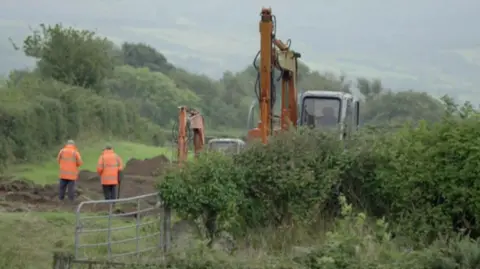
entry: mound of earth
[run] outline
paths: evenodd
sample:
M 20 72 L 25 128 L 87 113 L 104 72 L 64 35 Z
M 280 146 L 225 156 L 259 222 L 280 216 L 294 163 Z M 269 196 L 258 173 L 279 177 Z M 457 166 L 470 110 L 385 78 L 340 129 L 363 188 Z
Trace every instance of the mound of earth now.
M 82 201 L 103 199 L 103 192 L 99 177 L 96 172 L 85 170 L 79 172 L 79 178 L 76 184 L 76 199 L 75 204 L 69 204 L 65 205 L 58 201 L 58 184 L 45 185 L 43 186 L 34 184 L 29 181 L 15 179 L 11 177 L 0 177 L 0 209 L 11 211 L 48 211 L 61 209 L 65 206 L 71 207 Z M 124 171 L 124 177 L 121 183 L 120 190 L 120 198 L 127 198 L 156 192 L 156 176 L 162 173 L 168 166 L 170 162 L 163 154 L 154 158 L 142 160 L 132 159 L 127 162 Z M 147 201 L 148 204 L 156 204 L 156 198 L 151 201 Z
M 161 174 L 170 163 L 169 159 L 164 155 L 160 155 L 153 158 L 149 159 L 140 160 L 132 158 L 126 163 L 124 171 L 125 175 L 148 176 L 157 176 Z

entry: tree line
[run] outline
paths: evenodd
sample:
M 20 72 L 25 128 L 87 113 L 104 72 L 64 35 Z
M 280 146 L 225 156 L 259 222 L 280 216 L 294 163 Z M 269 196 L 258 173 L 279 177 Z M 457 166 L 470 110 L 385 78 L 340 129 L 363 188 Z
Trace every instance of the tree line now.
M 36 60 L 36 66 L 31 70 L 14 70 L 0 86 L 2 92 L 0 113 L 3 128 L 0 144 L 0 148 L 4 156 L 0 157 L 0 164 L 5 165 L 12 162 L 33 159 L 47 148 L 62 142 L 67 137 L 74 137 L 83 132 L 103 132 L 162 144 L 165 140 L 177 115 L 177 107 L 182 104 L 199 109 L 205 117 L 208 130 L 215 130 L 235 128 L 245 130 L 249 104 L 255 97 L 254 90 L 257 73 L 253 65 L 239 72 L 226 71 L 221 78 L 216 80 L 200 74 L 193 74 L 170 63 L 163 54 L 147 44 L 127 42 L 119 46 L 91 31 L 65 27 L 60 24 L 52 25 L 41 25 L 25 38 L 21 44 L 14 44 L 15 48 Z M 383 87 L 380 81 L 361 78 L 354 83 L 345 77 L 317 72 L 300 63 L 299 67 L 298 86 L 300 90 L 319 89 L 354 92 L 363 97 L 362 115 L 365 123 L 380 123 L 422 119 L 439 120 L 443 107 L 442 103 L 427 94 L 413 91 L 393 92 Z

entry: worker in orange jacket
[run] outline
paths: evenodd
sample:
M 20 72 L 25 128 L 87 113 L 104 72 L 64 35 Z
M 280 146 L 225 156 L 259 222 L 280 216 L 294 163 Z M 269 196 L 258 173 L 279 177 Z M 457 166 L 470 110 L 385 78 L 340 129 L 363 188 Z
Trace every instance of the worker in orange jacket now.
M 60 180 L 59 185 L 59 200 L 63 201 L 68 188 L 68 197 L 70 201 L 73 201 L 75 197 L 75 182 L 78 177 L 78 169 L 83 163 L 81 156 L 73 140 L 68 140 L 66 145 L 59 152 L 57 156 L 57 161 L 59 165 L 59 176 Z
M 117 187 L 120 183 L 121 173 L 123 170 L 123 164 L 122 160 L 113 150 L 112 145 L 107 145 L 98 160 L 97 167 L 97 172 L 101 178 L 101 182 L 105 198 L 105 200 L 112 200 L 116 199 L 116 195 Z

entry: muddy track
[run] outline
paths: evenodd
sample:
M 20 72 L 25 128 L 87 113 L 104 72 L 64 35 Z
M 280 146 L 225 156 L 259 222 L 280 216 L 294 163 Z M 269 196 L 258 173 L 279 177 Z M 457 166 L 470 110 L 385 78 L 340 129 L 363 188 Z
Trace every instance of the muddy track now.
M 60 202 L 58 199 L 58 185 L 56 184 L 42 186 L 34 184 L 28 181 L 17 179 L 10 177 L 0 177 L 0 211 L 14 212 L 31 211 L 69 211 L 74 209 L 78 203 L 82 201 L 103 199 L 103 193 L 98 175 L 94 172 L 82 170 L 79 175 L 76 190 L 76 200 L 74 204 L 67 202 Z M 170 162 L 166 156 L 162 155 L 153 158 L 142 160 L 132 159 L 127 162 L 125 166 L 120 196 L 123 198 L 136 196 L 156 192 L 155 186 L 157 182 L 157 177 L 163 173 L 170 165 Z M 86 207 L 85 210 L 92 211 L 102 211 L 106 209 L 99 207 Z M 147 201 L 154 204 L 157 201 Z

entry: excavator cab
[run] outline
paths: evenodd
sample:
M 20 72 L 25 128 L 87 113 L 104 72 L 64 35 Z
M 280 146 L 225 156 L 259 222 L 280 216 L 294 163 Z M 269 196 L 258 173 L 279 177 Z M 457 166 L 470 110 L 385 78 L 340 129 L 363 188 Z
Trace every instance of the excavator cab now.
M 354 98 L 351 94 L 342 92 L 328 91 L 306 91 L 298 97 L 299 103 L 299 117 L 298 126 L 306 126 L 323 130 L 331 130 L 338 131 L 342 140 L 350 137 L 352 133 L 358 129 L 359 123 L 359 118 L 360 106 L 359 101 Z
M 228 154 L 236 154 L 240 152 L 245 146 L 245 142 L 243 140 L 234 138 L 213 138 L 215 139 L 211 139 L 208 143 L 208 149 L 209 151 L 213 151 L 222 152 Z

